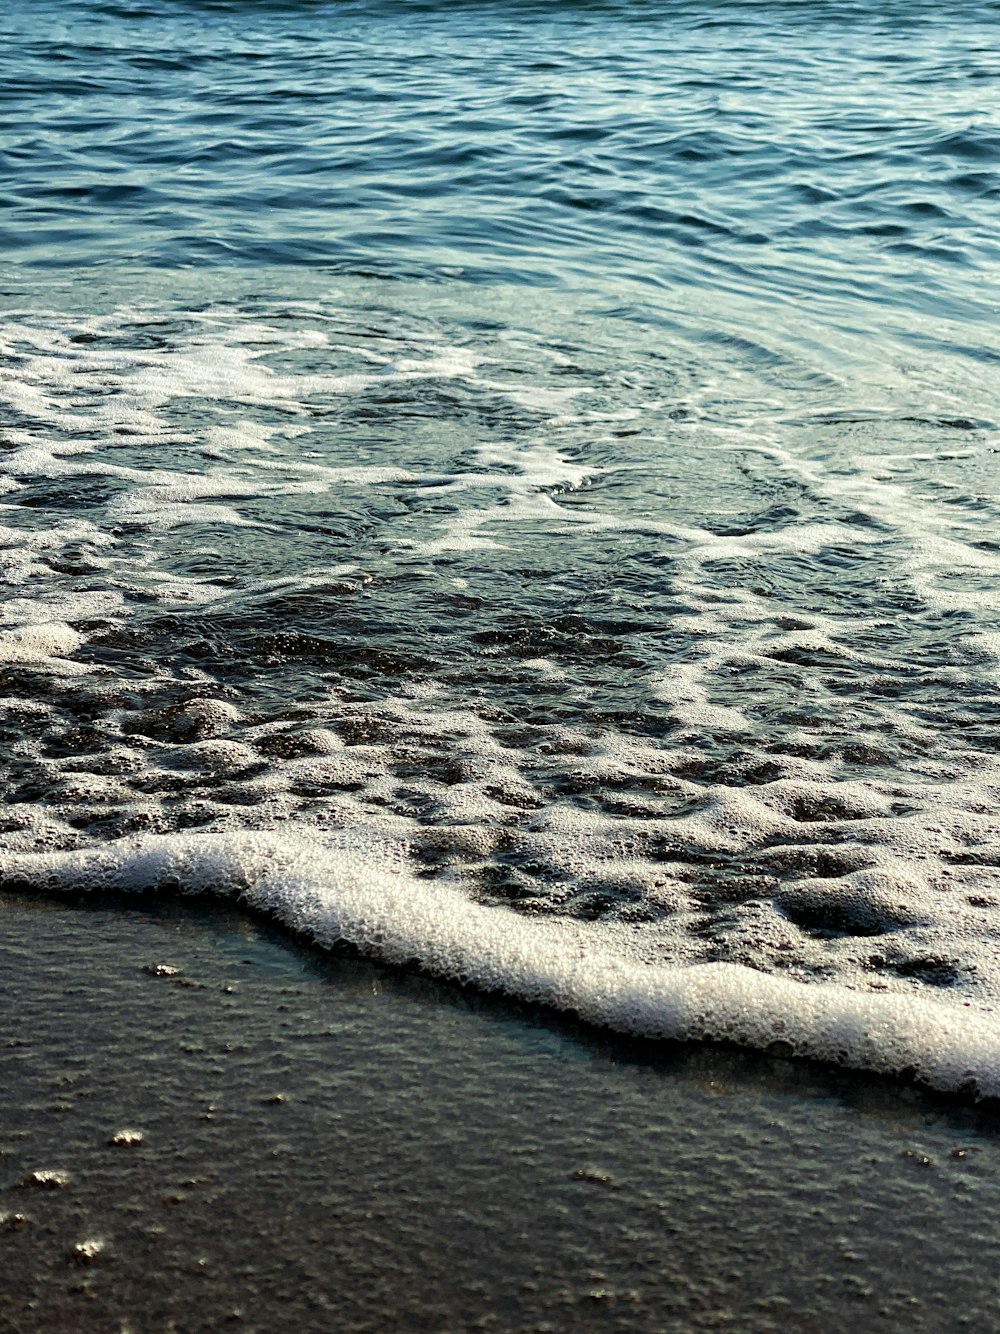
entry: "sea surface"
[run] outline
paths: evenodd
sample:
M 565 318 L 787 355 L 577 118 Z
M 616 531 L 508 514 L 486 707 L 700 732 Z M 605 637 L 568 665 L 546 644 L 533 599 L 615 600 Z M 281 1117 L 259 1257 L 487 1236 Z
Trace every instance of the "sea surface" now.
M 1000 1095 L 1000 4 L 835 0 L 626 2 L 10 0 L 0 18 L 0 881 L 6 890 L 219 891 L 311 938 L 646 1036 L 719 1039 L 921 1079 L 941 1089 Z

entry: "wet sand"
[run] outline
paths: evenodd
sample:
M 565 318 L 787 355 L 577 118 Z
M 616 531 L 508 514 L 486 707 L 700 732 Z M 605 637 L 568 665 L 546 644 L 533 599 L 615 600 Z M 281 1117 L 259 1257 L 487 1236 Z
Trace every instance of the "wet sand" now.
M 3 964 L 0 982 L 0 1330 L 7 1331 L 461 1331 L 994 1330 L 1000 1289 L 994 1258 L 1000 1235 L 1000 1117 L 901 1084 L 722 1048 L 628 1043 L 540 1012 L 299 945 L 231 908 L 187 901 L 96 904 L 2 896 Z

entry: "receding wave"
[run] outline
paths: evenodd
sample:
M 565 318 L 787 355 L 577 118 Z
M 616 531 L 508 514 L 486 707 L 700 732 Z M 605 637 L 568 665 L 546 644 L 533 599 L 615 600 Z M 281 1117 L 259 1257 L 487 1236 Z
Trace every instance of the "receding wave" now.
M 981 113 L 997 80 L 994 11 L 927 3 L 469 3 L 102 3 L 38 0 L 5 16 L 0 92 L 6 118 L 0 388 L 0 873 L 5 885 L 221 891 L 314 937 L 652 1036 L 723 1038 L 921 1078 L 941 1088 L 998 1094 L 993 1027 L 1000 998 L 1000 685 L 996 132 Z
M 624 371 L 617 323 L 582 313 L 528 331 L 497 319 L 451 324 L 370 300 L 341 298 L 11 316 L 0 355 L 8 422 L 0 464 L 0 562 L 7 582 L 0 609 L 3 883 L 43 889 L 210 890 L 235 896 L 316 940 L 576 1013 L 589 1021 L 650 1037 L 727 1039 L 920 1078 L 940 1088 L 1000 1094 L 993 1022 L 1000 989 L 993 942 L 1000 927 L 1000 794 L 995 697 L 1000 661 L 995 592 L 1000 560 L 983 533 L 999 517 L 975 483 L 994 446 L 986 417 L 953 418 L 924 406 L 802 413 L 793 421 L 767 398 L 740 428 L 718 423 L 715 371 L 761 385 L 779 376 L 823 401 L 832 382 L 748 335 L 680 340 L 666 376 L 661 331 L 633 325 Z M 706 458 L 715 500 L 705 514 Z

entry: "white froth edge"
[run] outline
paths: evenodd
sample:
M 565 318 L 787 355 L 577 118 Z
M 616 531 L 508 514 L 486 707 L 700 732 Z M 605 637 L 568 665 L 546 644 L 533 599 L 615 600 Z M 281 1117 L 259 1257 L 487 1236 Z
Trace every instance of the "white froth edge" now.
M 416 964 L 432 974 L 576 1014 L 585 1021 L 626 1034 L 656 1039 L 729 1041 L 763 1050 L 780 1043 L 782 1051 L 876 1073 L 914 1077 L 937 1089 L 1000 1097 L 1000 1032 L 989 1014 L 919 996 L 863 993 L 827 983 L 797 983 L 734 964 L 652 965 L 628 959 L 620 938 L 591 924 L 559 919 L 521 919 L 507 909 L 474 903 L 453 883 L 417 879 L 408 871 L 401 852 L 371 837 L 342 835 L 333 845 L 269 833 L 150 835 L 71 852 L 19 854 L 0 857 L 0 877 L 9 884 L 17 879 L 35 890 L 153 890 L 157 887 L 232 895 L 326 947 L 343 941 L 372 958 L 393 964 Z

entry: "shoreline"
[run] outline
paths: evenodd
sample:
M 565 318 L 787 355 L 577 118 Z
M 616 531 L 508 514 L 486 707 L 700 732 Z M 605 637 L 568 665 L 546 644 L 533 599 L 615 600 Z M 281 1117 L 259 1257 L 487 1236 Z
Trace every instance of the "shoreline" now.
M 992 1111 L 890 1080 L 731 1048 L 622 1040 L 528 1006 L 306 946 L 228 905 L 180 899 L 113 905 L 1 895 L 6 948 L 0 1186 L 3 1311 L 11 1331 L 270 1329 L 290 1320 L 303 1330 L 607 1330 L 794 1329 L 955 1327 L 988 1329 L 1000 1286 L 989 1260 L 1000 1231 L 994 1203 L 1000 1180 L 1000 1121 Z M 45 1172 L 67 1173 L 65 1185 L 46 1183 Z
M 73 893 L 89 888 L 114 897 L 184 885 L 193 896 L 218 894 L 322 949 L 346 947 L 378 965 L 418 969 L 422 974 L 566 1015 L 600 1030 L 652 1041 L 730 1042 L 739 1047 L 832 1063 L 867 1074 L 895 1076 L 995 1107 L 1000 1095 L 1000 1043 L 991 1012 L 973 1009 L 970 1000 L 942 1003 L 932 986 L 878 989 L 818 979 L 806 984 L 785 972 L 731 959 L 674 964 L 633 956 L 590 932 L 589 923 L 556 915 L 524 917 L 478 901 L 441 878 L 430 883 L 402 869 L 381 847 L 347 835 L 330 847 L 268 831 L 123 837 L 88 849 L 10 856 L 0 886 Z

